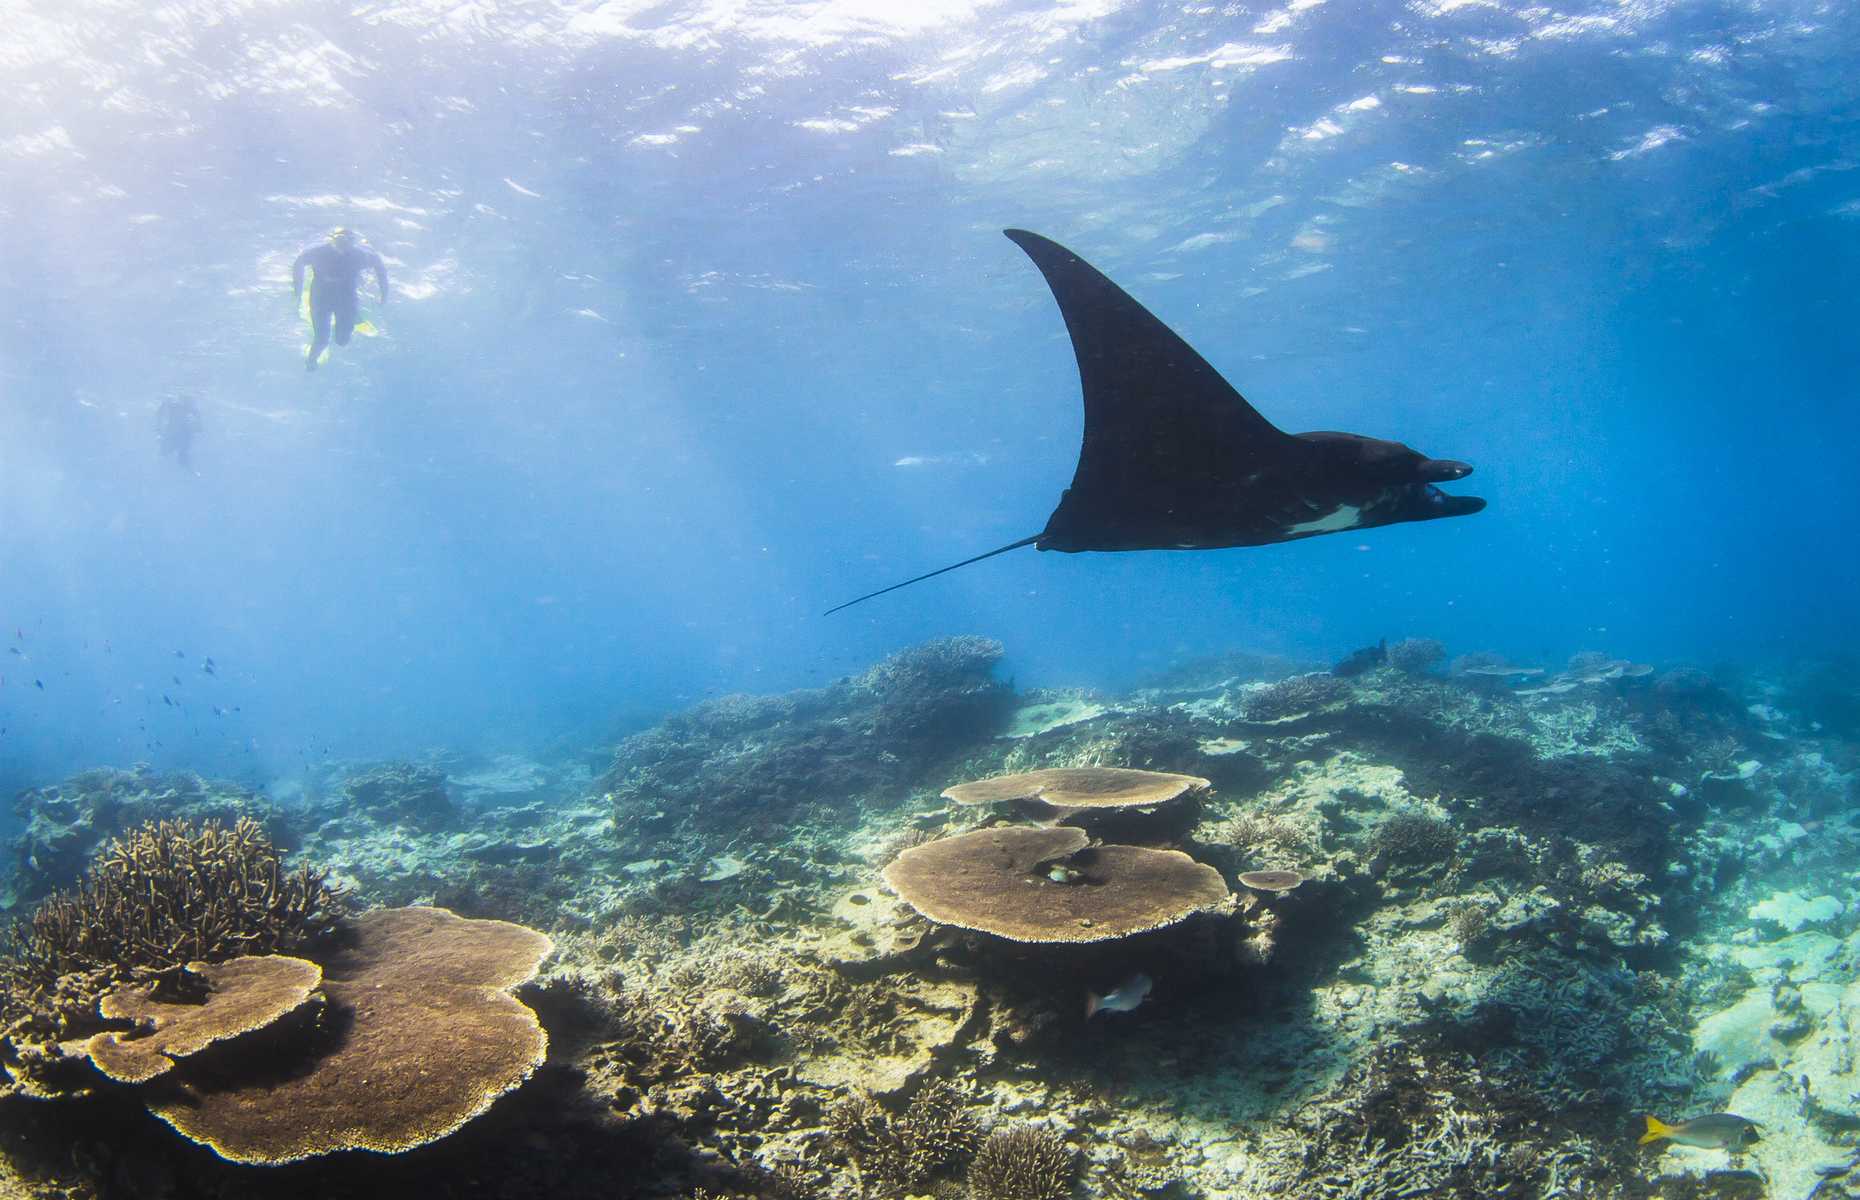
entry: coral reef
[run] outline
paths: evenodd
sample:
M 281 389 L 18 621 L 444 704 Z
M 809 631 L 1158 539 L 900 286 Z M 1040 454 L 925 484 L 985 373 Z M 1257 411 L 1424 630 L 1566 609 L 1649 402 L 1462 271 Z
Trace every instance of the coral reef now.
M 51 896 L 13 928 L 12 952 L 5 966 L 10 1000 L 22 988 L 49 988 L 65 975 L 103 972 L 112 977 L 174 978 L 191 962 L 298 950 L 329 934 L 343 915 L 344 903 L 323 872 L 306 866 L 289 872 L 258 823 L 244 817 L 230 828 L 165 821 L 139 827 L 103 850 L 74 891 Z
M 205 998 L 189 1003 L 161 999 L 158 985 L 127 985 L 103 995 L 97 1009 L 104 1020 L 133 1022 L 132 1032 L 105 1031 L 86 1042 L 86 1053 L 98 1070 L 117 1082 L 144 1083 L 165 1073 L 179 1061 L 220 1043 L 269 1026 L 311 1003 L 322 980 L 322 969 L 313 962 L 286 956 L 268 955 L 232 959 L 222 963 L 190 962 L 187 974 L 198 979 Z
M 1425 674 L 1446 658 L 1446 646 L 1437 639 L 1422 637 L 1412 637 L 1400 640 L 1388 646 L 1386 653 L 1386 661 L 1389 666 L 1405 674 L 1418 676 Z
M 601 785 L 611 804 L 615 835 L 624 842 L 677 840 L 692 847 L 720 847 L 738 837 L 778 843 L 787 835 L 798 810 L 826 808 L 848 825 L 858 816 L 853 805 L 863 799 L 894 798 L 930 767 L 1002 726 L 1013 703 L 1012 691 L 990 674 L 1002 651 L 998 643 L 977 637 L 940 640 L 893 655 L 858 677 L 820 689 L 767 698 L 728 697 L 701 705 L 621 744 Z
M 1257 722 L 1279 721 L 1300 716 L 1340 701 L 1349 694 L 1350 686 L 1343 678 L 1327 673 L 1318 673 L 1294 676 L 1250 689 L 1245 693 L 1240 706 L 1241 715 L 1247 720 Z
M 978 805 L 1006 803 L 1014 801 L 1036 801 L 1052 809 L 1146 807 L 1169 803 L 1190 793 L 1207 789 L 1211 782 L 1201 777 L 1149 771 L 1097 766 L 1048 769 L 997 776 L 945 788 L 943 796 L 959 804 Z
M 131 770 L 97 769 L 82 772 L 58 784 L 27 790 L 15 797 L 13 808 L 26 827 L 11 843 L 13 874 L 0 882 L 0 908 L 14 908 L 72 884 L 103 845 L 132 827 L 162 819 L 183 819 L 198 824 L 210 820 L 230 825 L 247 816 L 269 825 L 276 820 L 276 809 L 245 789 L 223 781 L 210 782 L 188 772 L 157 773 L 144 764 Z
M 446 772 L 435 767 L 404 763 L 389 763 L 349 777 L 342 784 L 342 809 L 350 813 L 362 813 L 393 823 L 406 823 L 424 830 L 437 830 L 450 823 L 456 812 L 448 792 Z
M 457 1194 L 790 1197 L 1210 1197 L 1769 1196 L 1789 1200 L 1851 1191 L 1860 909 L 1856 754 L 1776 678 L 1649 671 L 1607 654 L 1579 658 L 1544 691 L 1494 655 L 1438 675 L 1439 646 L 1389 645 L 1390 669 L 1260 683 L 1286 666 L 1232 656 L 1017 727 L 1013 694 L 990 675 L 1000 647 L 978 639 L 931 645 L 819 690 L 709 702 L 623 741 L 599 783 L 557 764 L 497 763 L 440 825 L 351 804 L 340 768 L 324 777 L 332 795 L 288 811 L 293 837 L 367 903 L 436 898 L 549 927 L 558 949 L 546 973 L 511 991 L 502 983 L 535 966 L 535 934 L 510 975 L 447 982 L 443 959 L 363 965 L 319 948 L 323 1002 L 201 1050 L 163 1004 L 208 1027 L 238 989 L 167 973 L 186 997 L 146 992 L 151 981 L 66 973 L 33 994 L 69 1034 L 170 1064 L 146 1084 L 111 1083 L 81 1054 L 57 1058 L 63 1089 L 95 1092 L 88 1105 L 19 1104 L 0 1128 L 0 1157 L 80 1194 L 297 1196 L 367 1194 L 376 1176 Z M 459 1079 L 457 1112 L 524 1074 L 531 1079 L 456 1135 L 392 1158 L 319 1157 L 258 1172 L 197 1152 L 141 1110 L 191 1096 L 205 1136 L 233 1150 L 258 1135 L 225 1115 L 275 1084 L 240 1075 L 263 1064 L 322 1097 L 273 1103 L 260 1158 L 288 1156 L 303 1125 L 327 1130 L 363 1063 L 331 1047 L 332 1032 L 400 1029 L 418 1008 L 433 1036 L 369 1049 L 368 1079 Z M 1100 825 L 1003 826 L 952 783 L 1060 769 L 1134 767 L 1194 779 L 1193 799 L 1110 837 Z M 1633 1145 L 1644 1113 L 1677 1119 L 1720 1109 L 1759 1121 L 1764 1140 L 1741 1151 Z M 510 1058 L 471 1065 L 471 1018 L 422 1006 L 415 978 L 485 1011 Z M 57 1045 L 45 1032 L 13 1042 L 6 1068 L 30 1087 L 56 1073 L 24 1065 Z M 1122 937 L 1123 910 L 1174 914 L 1182 881 L 1191 917 Z M 1087 1016 L 1087 995 L 1114 992 L 1143 1001 Z M 108 1158 L 77 1129 L 109 1112 Z M 369 978 L 396 996 L 364 1013 Z M 1065 806 L 1071 823 L 1118 813 Z
M 981 1122 L 967 1109 L 965 1097 L 945 1081 L 932 1079 L 919 1088 L 900 1116 L 893 1116 L 869 1094 L 858 1091 L 835 1102 L 825 1113 L 824 1126 L 843 1155 L 858 1168 L 861 1178 L 882 1188 L 921 1189 L 939 1176 L 961 1172 L 983 1141 Z
M 553 947 L 549 938 L 518 925 L 463 919 L 441 909 L 406 908 L 367 912 L 353 922 L 350 943 L 323 963 L 323 989 L 343 1033 L 331 1043 L 284 1055 L 282 1063 L 258 1070 L 244 1062 L 197 1074 L 181 1071 L 182 1088 L 150 1098 L 150 1109 L 181 1132 L 234 1162 L 277 1164 L 356 1148 L 395 1153 L 426 1144 L 455 1131 L 530 1076 L 546 1055 L 547 1038 L 533 1010 L 509 993 L 532 976 Z
M 37 1093 L 84 1087 L 69 1071 L 75 1042 L 107 1028 L 97 1004 L 114 985 L 129 980 L 152 984 L 167 998 L 195 996 L 208 977 L 200 966 L 246 956 L 297 953 L 328 940 L 347 910 L 342 896 L 327 883 L 324 871 L 307 866 L 287 871 L 273 845 L 254 821 L 244 817 L 230 828 L 165 821 L 139 827 L 102 850 L 75 891 L 52 895 L 12 928 L 8 956 L 0 960 L 0 1065 L 12 1087 Z
M 1111 940 L 1166 927 L 1198 913 L 1222 910 L 1231 896 L 1219 872 L 1178 851 L 1105 844 L 1093 846 L 1083 830 L 1063 827 L 996 827 L 942 839 L 903 852 L 883 873 L 887 884 L 915 909 L 934 922 L 1030 943 L 1084 943 Z
M 1459 835 L 1445 819 L 1416 809 L 1394 812 L 1379 823 L 1370 842 L 1371 859 L 1410 867 L 1440 865 L 1454 854 L 1459 844 Z
M 870 732 L 888 742 L 949 741 L 994 731 L 1012 710 L 1012 690 L 991 677 L 1005 650 L 1000 641 L 973 636 L 943 638 L 893 654 L 852 681 L 854 696 L 870 703 Z

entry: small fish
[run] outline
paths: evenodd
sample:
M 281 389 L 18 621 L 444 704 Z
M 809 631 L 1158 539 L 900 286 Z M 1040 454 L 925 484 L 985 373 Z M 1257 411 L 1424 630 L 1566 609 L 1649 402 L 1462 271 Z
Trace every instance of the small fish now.
M 172 681 L 176 687 L 182 686 L 181 681 L 177 675 L 171 675 Z
M 203 672 L 209 675 L 216 675 L 216 671 L 214 663 L 210 656 L 204 660 L 202 667 Z
M 164 693 L 162 699 L 165 705 L 173 707 L 174 703 L 168 695 Z
M 1110 991 L 1102 995 L 1095 992 L 1088 992 L 1085 1019 L 1089 1020 L 1100 1011 L 1115 1012 L 1130 1012 L 1142 1004 L 1153 987 L 1153 981 L 1146 974 L 1136 973 Z
M 185 659 L 186 656 L 183 650 L 177 649 L 174 652 L 175 657 L 181 659 Z
M 34 684 L 37 689 L 43 691 L 44 687 L 42 680 L 35 678 L 34 680 Z
M 1739 1151 L 1759 1139 L 1756 1123 L 1731 1113 L 1713 1113 L 1670 1125 L 1651 1115 L 1646 1117 L 1646 1131 L 1638 1143 L 1644 1146 L 1664 1140 L 1696 1148 L 1717 1148 Z
M 8 647 L 10 653 L 16 656 L 23 657 L 23 652 L 17 647 Z

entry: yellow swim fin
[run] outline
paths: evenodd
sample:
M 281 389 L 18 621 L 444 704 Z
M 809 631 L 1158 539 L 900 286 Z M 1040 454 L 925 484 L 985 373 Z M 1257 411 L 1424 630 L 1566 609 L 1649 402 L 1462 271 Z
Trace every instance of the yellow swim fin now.
M 1671 1137 L 1674 1131 L 1674 1127 L 1667 1124 L 1656 1117 L 1649 1115 L 1645 1117 L 1646 1125 L 1646 1131 L 1640 1138 L 1638 1144 L 1644 1146 Z

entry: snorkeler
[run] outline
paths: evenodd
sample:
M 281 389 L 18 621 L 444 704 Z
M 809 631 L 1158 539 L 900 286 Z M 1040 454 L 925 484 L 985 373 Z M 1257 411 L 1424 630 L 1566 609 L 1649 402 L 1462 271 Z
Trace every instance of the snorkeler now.
M 161 453 L 172 460 L 182 469 L 191 471 L 191 448 L 195 437 L 202 429 L 202 421 L 195 398 L 187 393 L 162 399 L 156 411 L 156 432 Z
M 378 282 L 381 300 L 385 305 L 388 297 L 388 280 L 383 259 L 352 230 L 340 227 L 331 232 L 326 241 L 306 248 L 293 263 L 293 289 L 301 304 L 306 267 L 311 268 L 309 316 L 314 337 L 305 359 L 305 371 L 313 371 L 332 340 L 338 345 L 347 345 L 356 327 L 359 304 L 357 290 L 363 270 L 372 268 Z

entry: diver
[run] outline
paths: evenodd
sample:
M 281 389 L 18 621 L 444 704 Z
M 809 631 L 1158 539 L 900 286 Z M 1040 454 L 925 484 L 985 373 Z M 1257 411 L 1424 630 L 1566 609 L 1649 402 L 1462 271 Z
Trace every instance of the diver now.
M 165 398 L 159 404 L 156 413 L 156 431 L 160 452 L 183 469 L 191 471 L 191 450 L 194 438 L 202 429 L 202 421 L 196 401 L 192 395 L 183 393 Z
M 338 228 L 331 232 L 325 242 L 306 248 L 293 263 L 293 292 L 301 305 L 306 266 L 311 269 L 309 313 L 314 337 L 305 360 L 305 371 L 315 371 L 319 359 L 333 339 L 335 345 L 347 345 L 356 325 L 359 304 L 357 290 L 363 270 L 371 268 L 376 277 L 383 305 L 389 296 L 385 265 L 380 255 L 349 228 Z

